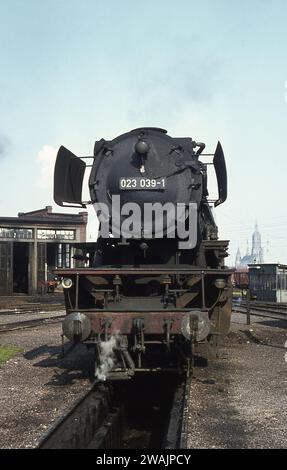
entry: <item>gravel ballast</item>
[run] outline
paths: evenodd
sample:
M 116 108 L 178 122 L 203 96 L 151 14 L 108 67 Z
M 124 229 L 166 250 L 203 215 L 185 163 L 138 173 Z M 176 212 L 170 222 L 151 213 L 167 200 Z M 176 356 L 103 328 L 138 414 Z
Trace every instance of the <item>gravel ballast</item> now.
M 287 368 L 285 344 L 287 340 L 286 323 L 260 318 L 254 320 L 251 326 L 245 325 L 246 315 L 234 314 L 231 332 L 220 350 L 219 358 L 210 362 L 209 367 L 203 367 L 195 369 L 195 378 L 192 384 L 190 395 L 189 448 L 287 448 Z

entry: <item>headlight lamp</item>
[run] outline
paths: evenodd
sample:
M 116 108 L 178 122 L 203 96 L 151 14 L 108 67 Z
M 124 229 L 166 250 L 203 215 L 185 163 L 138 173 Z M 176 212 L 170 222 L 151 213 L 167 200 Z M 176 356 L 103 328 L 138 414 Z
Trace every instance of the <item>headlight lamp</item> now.
M 214 284 L 216 288 L 221 290 L 225 288 L 227 284 L 226 280 L 224 279 L 219 278 L 214 281 Z
M 68 278 L 64 278 L 62 281 L 62 284 L 63 288 L 68 289 L 72 287 L 73 283 L 72 279 Z

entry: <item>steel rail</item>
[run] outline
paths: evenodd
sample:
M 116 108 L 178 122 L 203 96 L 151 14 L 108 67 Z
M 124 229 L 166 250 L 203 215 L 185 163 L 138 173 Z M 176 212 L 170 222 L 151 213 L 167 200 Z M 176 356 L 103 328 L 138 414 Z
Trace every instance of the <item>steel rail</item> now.
M 286 314 L 287 316 L 287 304 L 268 303 L 253 301 L 251 301 L 249 305 L 250 308 L 254 310 L 261 310 L 274 313 L 277 314 Z M 245 301 L 241 302 L 236 301 L 238 302 L 233 302 L 234 305 L 238 307 L 242 307 L 246 308 L 249 304 Z
M 251 316 L 264 317 L 279 320 L 287 321 L 287 312 L 285 313 L 280 313 L 278 314 L 266 309 L 263 310 L 261 307 L 255 307 L 254 309 L 253 305 L 251 308 L 250 306 L 250 314 Z M 241 314 L 247 315 L 248 313 L 248 307 L 243 305 L 233 305 L 232 310 L 234 312 L 243 313 Z
M 163 442 L 163 449 L 188 449 L 188 429 L 189 407 L 189 403 L 191 382 L 192 378 L 187 376 L 177 387 L 175 391 L 174 397 L 169 416 L 167 430 L 164 437 Z
M 28 305 L 15 306 L 15 307 L 11 306 L 10 308 L 0 308 L 0 318 L 2 314 L 3 315 L 11 315 L 25 313 L 37 313 L 41 312 L 45 313 L 45 312 L 61 310 L 65 310 L 64 304 L 56 304 L 52 305 L 40 304 L 26 304 Z
M 3 324 L 0 324 L 0 334 L 6 332 L 19 330 L 36 327 L 45 324 L 57 323 L 65 318 L 65 316 L 56 316 L 54 317 L 49 317 L 33 319 L 16 322 L 11 322 Z

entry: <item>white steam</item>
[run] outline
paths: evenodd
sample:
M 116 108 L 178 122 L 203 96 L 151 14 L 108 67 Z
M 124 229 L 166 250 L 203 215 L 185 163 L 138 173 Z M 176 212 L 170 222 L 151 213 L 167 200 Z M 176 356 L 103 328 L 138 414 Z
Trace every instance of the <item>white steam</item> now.
M 116 357 L 114 351 L 117 345 L 119 338 L 118 334 L 112 336 L 108 341 L 100 343 L 100 355 L 99 357 L 101 365 L 96 369 L 95 374 L 96 378 L 101 381 L 106 381 L 108 374 L 114 367 L 116 363 Z

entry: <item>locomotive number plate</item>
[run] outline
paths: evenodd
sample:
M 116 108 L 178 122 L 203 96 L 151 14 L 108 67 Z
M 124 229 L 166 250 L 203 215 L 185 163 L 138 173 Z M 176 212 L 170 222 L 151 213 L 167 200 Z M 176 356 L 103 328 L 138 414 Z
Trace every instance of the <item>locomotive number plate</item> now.
M 119 186 L 121 190 L 162 190 L 166 189 L 166 178 L 155 179 L 150 178 L 138 177 L 124 177 L 119 179 Z

